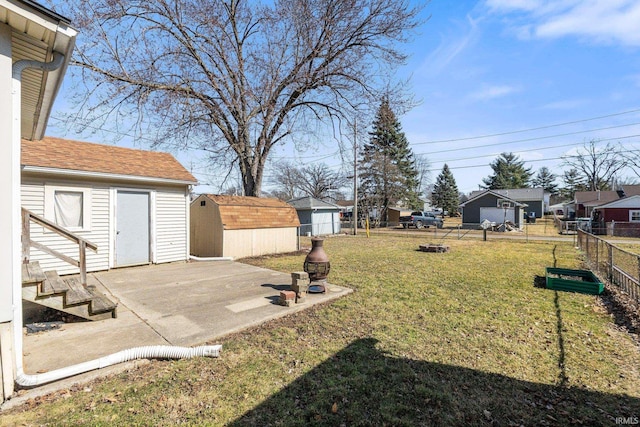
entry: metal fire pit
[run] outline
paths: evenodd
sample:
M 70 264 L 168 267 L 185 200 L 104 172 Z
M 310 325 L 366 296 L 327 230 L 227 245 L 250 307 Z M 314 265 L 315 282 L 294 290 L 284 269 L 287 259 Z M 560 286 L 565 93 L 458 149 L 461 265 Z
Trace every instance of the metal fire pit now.
M 312 293 L 324 293 L 326 290 L 326 279 L 330 271 L 330 262 L 323 248 L 323 238 L 312 238 L 312 248 L 310 252 L 306 257 L 303 266 L 303 270 L 309 274 L 309 278 L 311 281 L 308 292 Z

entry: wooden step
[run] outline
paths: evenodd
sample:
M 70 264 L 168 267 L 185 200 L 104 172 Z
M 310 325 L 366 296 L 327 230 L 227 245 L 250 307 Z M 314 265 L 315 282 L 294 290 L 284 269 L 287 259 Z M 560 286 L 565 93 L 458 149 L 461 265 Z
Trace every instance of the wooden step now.
M 58 275 L 56 271 L 47 271 L 43 274 L 47 277 L 42 283 L 40 287 L 40 295 L 50 295 L 58 293 L 64 293 L 68 291 L 69 287 L 62 278 Z
M 90 286 L 88 289 L 91 294 L 92 294 L 92 298 L 90 306 L 90 312 L 93 314 L 112 312 L 115 319 L 116 315 L 116 311 L 117 303 L 115 303 L 105 296 Z
M 65 301 L 67 305 L 74 305 L 78 304 L 87 303 L 91 301 L 93 296 L 80 282 L 79 278 L 75 277 L 68 278 L 62 279 L 67 286 L 69 291 L 66 292 Z
M 49 271 L 43 272 L 38 262 L 27 263 L 22 266 L 23 281 L 22 294 L 24 299 L 35 303 L 90 320 L 101 320 L 111 318 L 116 318 L 116 312 L 117 304 L 112 301 L 93 287 L 86 287 L 82 285 L 78 276 L 61 278 L 56 271 Z
M 46 277 L 40 266 L 39 262 L 35 261 L 27 264 L 22 264 L 22 281 L 23 285 L 28 284 L 36 283 L 40 283 L 44 281 Z

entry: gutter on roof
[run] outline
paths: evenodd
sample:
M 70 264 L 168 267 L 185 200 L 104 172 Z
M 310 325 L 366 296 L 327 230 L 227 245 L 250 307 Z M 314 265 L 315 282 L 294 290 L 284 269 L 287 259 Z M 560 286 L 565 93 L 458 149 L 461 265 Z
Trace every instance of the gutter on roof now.
M 17 0 L 27 6 L 52 19 L 67 24 L 65 25 L 70 25 L 71 21 L 67 18 L 33 1 L 29 0 Z

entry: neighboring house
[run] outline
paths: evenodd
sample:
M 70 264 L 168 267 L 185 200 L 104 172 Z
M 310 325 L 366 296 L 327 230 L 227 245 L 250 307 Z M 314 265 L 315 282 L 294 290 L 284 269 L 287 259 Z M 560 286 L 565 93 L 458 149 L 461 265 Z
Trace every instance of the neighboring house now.
M 574 199 L 566 204 L 566 208 L 565 217 L 572 219 L 575 218 L 587 218 L 591 216 L 595 208 L 626 197 L 640 195 L 640 185 L 622 185 L 619 190 L 576 191 L 574 195 Z
M 571 203 L 568 204 L 568 212 L 574 212 L 574 214 L 568 216 L 569 219 L 578 218 L 586 218 L 590 217 L 594 208 L 601 205 L 617 200 L 624 195 L 624 192 L 599 190 L 595 191 L 579 191 L 575 192 L 574 199 Z
M 625 223 L 617 225 L 618 231 L 614 234 L 618 236 L 625 235 L 637 237 L 640 226 L 640 195 L 633 195 L 635 196 L 625 197 L 594 207 L 592 214 L 592 229 L 594 233 L 602 234 L 606 234 L 607 227 L 612 228 L 612 224 L 619 223 Z
M 640 224 L 640 195 L 633 195 L 635 196 L 621 198 L 595 207 L 593 208 L 594 216 L 597 216 L 599 221 L 606 223 L 613 221 L 620 222 L 635 222 Z
M 20 172 L 20 150 L 21 138 L 36 140 L 43 137 L 52 107 L 61 84 L 74 47 L 77 31 L 72 28 L 69 20 L 31 1 L 23 0 L 0 0 L 0 197 L 3 201 L 0 205 L 0 275 L 0 361 L 0 397 L 3 402 L 12 395 L 17 374 L 23 372 L 22 353 L 22 298 Z
M 499 224 L 509 221 L 513 222 L 518 227 L 522 227 L 524 219 L 524 212 L 527 207 L 527 205 L 510 198 L 493 190 L 485 190 L 480 192 L 476 192 L 475 196 L 471 197 L 465 202 L 459 205 L 462 212 L 462 222 L 464 227 L 476 227 L 486 220 Z
M 40 141 L 22 140 L 21 158 L 22 172 L 21 197 L 24 208 L 57 224 L 97 245 L 97 252 L 87 251 L 87 271 L 96 271 L 125 266 L 188 260 L 189 254 L 189 198 L 190 186 L 196 184 L 196 180 L 171 154 L 47 137 Z M 54 233 L 32 226 L 30 238 L 70 257 L 77 256 L 77 246 Z M 59 274 L 78 273 L 78 268 L 36 249 L 31 249 L 31 261 L 39 261 L 44 270 L 56 270 Z
M 340 217 L 340 206 L 307 196 L 290 200 L 286 202 L 295 208 L 300 222 L 300 234 L 305 235 L 309 234 L 313 236 L 334 234 L 338 234 L 341 230 Z
M 352 211 L 353 209 L 353 200 L 339 200 L 335 202 L 338 207 L 339 207 L 342 220 L 350 220 Z
M 198 257 L 227 257 L 238 258 L 296 251 L 298 247 L 298 228 L 300 224 L 296 210 L 290 205 L 277 199 L 239 196 L 213 195 L 206 194 L 198 196 L 191 204 L 190 217 L 191 254 Z
M 490 190 L 505 197 L 518 202 L 527 206 L 526 211 L 528 216 L 532 212 L 534 213 L 536 218 L 542 218 L 544 214 L 547 210 L 549 205 L 550 195 L 549 193 L 545 193 L 543 188 L 525 188 L 521 189 L 508 189 Z M 471 199 L 487 190 L 473 191 L 469 197 Z

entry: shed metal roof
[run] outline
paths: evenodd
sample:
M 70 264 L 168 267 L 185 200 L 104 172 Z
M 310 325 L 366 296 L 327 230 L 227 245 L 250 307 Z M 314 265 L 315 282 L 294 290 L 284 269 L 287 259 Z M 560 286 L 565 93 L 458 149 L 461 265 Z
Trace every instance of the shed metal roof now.
M 340 206 L 315 198 L 308 196 L 304 196 L 306 197 L 302 197 L 290 200 L 287 203 L 291 205 L 295 208 L 299 210 L 321 209 L 332 210 L 339 210 Z

